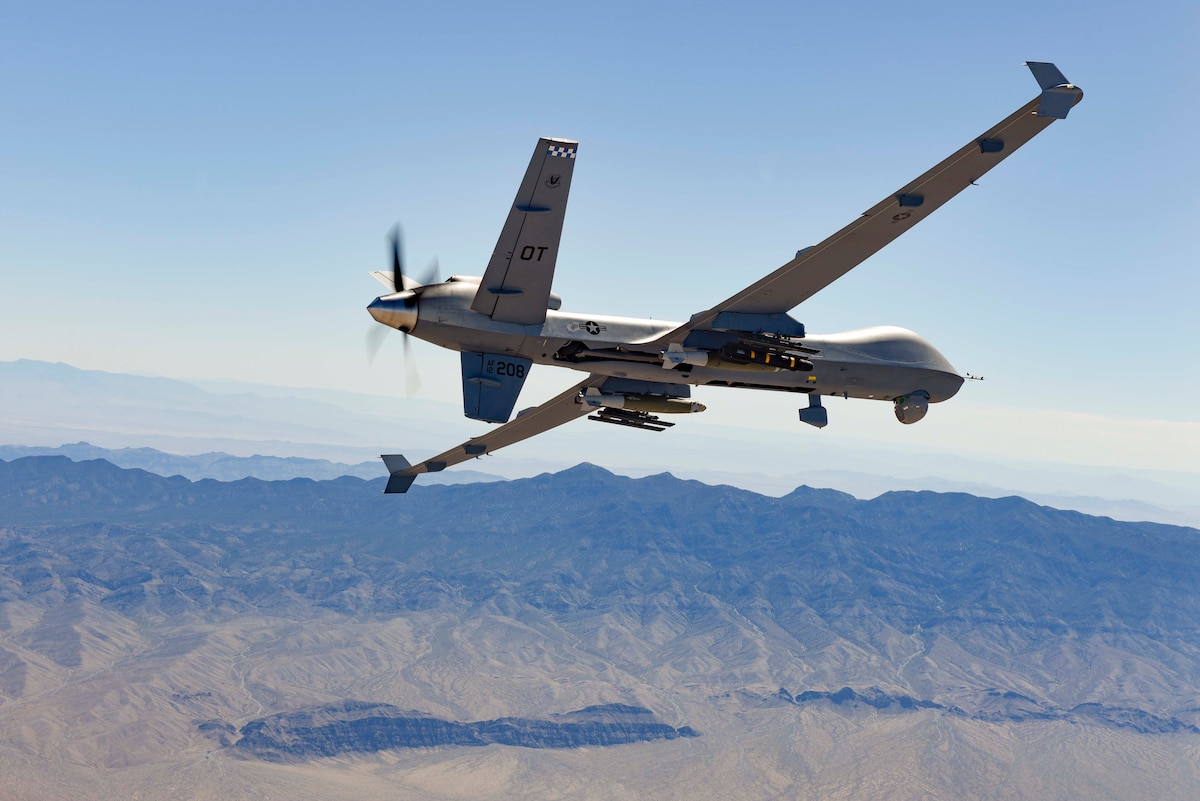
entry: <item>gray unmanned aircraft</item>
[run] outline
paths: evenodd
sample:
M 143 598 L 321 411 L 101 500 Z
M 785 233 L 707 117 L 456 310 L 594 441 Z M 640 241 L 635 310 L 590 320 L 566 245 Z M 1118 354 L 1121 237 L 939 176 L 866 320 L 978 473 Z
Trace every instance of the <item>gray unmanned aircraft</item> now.
M 937 349 L 913 332 L 898 327 L 875 327 L 829 335 L 810 335 L 788 312 L 900 236 L 1070 110 L 1083 96 L 1052 63 L 1029 63 L 1042 92 L 989 130 L 819 244 L 800 250 L 788 263 L 724 301 L 682 323 L 560 311 L 562 301 L 551 289 L 578 143 L 562 139 L 540 138 L 483 277 L 453 276 L 444 282 L 423 284 L 404 274 L 398 238 L 393 236 L 393 271 L 371 273 L 389 290 L 367 307 L 377 322 L 460 353 L 465 416 L 503 425 L 413 466 L 401 455 L 382 456 L 390 475 L 386 493 L 406 492 L 418 474 L 436 471 L 494 451 L 586 415 L 592 420 L 657 432 L 671 426 L 660 414 L 703 412 L 704 406 L 689 399 L 692 384 L 803 393 L 808 404 L 798 412 L 801 422 L 823 428 L 829 420 L 821 401 L 823 395 L 889 401 L 902 424 L 921 421 L 930 405 L 954 397 L 964 380 Z M 509 421 L 524 381 L 534 363 L 572 368 L 589 374 L 580 383 Z

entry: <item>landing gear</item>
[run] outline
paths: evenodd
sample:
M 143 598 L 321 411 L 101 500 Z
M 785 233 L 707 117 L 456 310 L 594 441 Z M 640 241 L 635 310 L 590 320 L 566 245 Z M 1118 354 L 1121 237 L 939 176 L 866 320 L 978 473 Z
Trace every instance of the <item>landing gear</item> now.
M 820 396 L 816 394 L 810 394 L 808 398 L 809 400 L 809 406 L 799 410 L 799 419 L 803 422 L 818 428 L 824 428 L 828 423 L 828 417 L 827 410 L 822 406 Z

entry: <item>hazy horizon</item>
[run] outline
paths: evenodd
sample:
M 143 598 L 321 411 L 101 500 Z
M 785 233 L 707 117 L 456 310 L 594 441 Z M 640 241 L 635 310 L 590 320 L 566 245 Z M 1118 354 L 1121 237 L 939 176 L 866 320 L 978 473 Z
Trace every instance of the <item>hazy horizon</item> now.
M 716 484 L 729 484 L 769 495 L 783 495 L 802 484 L 835 488 L 865 499 L 895 488 L 959 491 L 990 497 L 1014 493 L 1047 505 L 1128 519 L 1200 525 L 1200 473 L 1032 460 L 1007 460 L 925 446 L 919 448 L 849 436 L 831 438 L 798 423 L 784 431 L 713 424 L 694 415 L 663 434 L 607 429 L 582 420 L 458 468 L 505 478 L 525 477 L 590 462 L 623 475 L 640 476 L 663 472 Z M 427 399 L 400 400 L 339 390 L 289 388 L 245 382 L 190 381 L 82 370 L 64 364 L 0 362 L 0 444 L 53 447 L 85 441 L 105 449 L 151 447 L 164 452 L 187 455 L 219 451 L 242 457 L 258 455 L 320 459 L 352 465 L 376 460 L 380 452 L 394 449 L 420 459 L 453 437 L 466 438 L 487 427 L 463 418 L 459 404 Z M 443 480 L 457 481 L 449 470 Z

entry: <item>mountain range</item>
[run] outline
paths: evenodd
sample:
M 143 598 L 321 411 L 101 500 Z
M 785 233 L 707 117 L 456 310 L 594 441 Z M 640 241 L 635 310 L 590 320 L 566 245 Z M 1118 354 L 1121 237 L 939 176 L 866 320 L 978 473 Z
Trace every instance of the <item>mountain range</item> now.
M 78 459 L 104 458 L 118 465 L 193 478 L 330 479 L 341 475 L 376 476 L 382 472 L 377 456 L 385 450 L 423 459 L 486 429 L 462 417 L 461 404 L 415 398 L 400 399 L 329 390 L 209 381 L 191 381 L 79 369 L 67 364 L 20 360 L 0 363 L 0 458 L 56 454 Z M 853 430 L 799 431 L 792 412 L 772 430 L 717 425 L 706 419 L 690 420 L 665 435 L 647 440 L 645 432 L 619 430 L 582 421 L 542 435 L 474 464 L 470 475 L 460 468 L 423 479 L 421 483 L 527 477 L 548 470 L 564 469 L 583 456 L 623 475 L 642 476 L 664 471 L 713 484 L 726 483 L 770 495 L 784 495 L 800 484 L 838 489 L 866 499 L 894 490 L 932 490 L 995 497 L 1018 495 L 1042 504 L 1124 519 L 1200 526 L 1200 472 L 1156 470 L 1043 463 L 1008 463 L 923 448 L 915 443 L 890 448 L 871 438 L 855 438 Z M 552 395 L 563 387 L 542 389 Z
M 657 796 L 668 798 L 1194 798 L 1200 794 L 1196 755 L 1200 753 L 1200 533 L 1194 529 L 1117 521 L 1039 506 L 1023 499 L 896 491 L 866 502 L 833 490 L 800 488 L 780 498 L 661 475 L 631 479 L 588 465 L 522 480 L 452 486 L 419 485 L 403 498 L 382 495 L 383 479 L 196 481 L 63 457 L 30 457 L 0 463 L 0 767 L 21 799 L 86 788 L 88 797 L 173 796 L 287 795 L 291 797 L 506 798 Z M 563 738 L 573 715 L 621 728 L 623 740 Z M 521 742 L 486 738 L 463 748 L 480 731 L 529 732 Z
M 302 478 L 324 480 L 347 476 L 363 478 L 376 478 L 387 472 L 378 458 L 353 464 L 322 459 L 257 454 L 248 456 L 236 456 L 218 451 L 187 455 L 168 453 L 152 448 L 104 448 L 83 441 L 53 447 L 0 445 L 0 459 L 12 460 L 29 456 L 65 456 L 75 461 L 104 460 L 121 467 L 142 469 L 163 476 L 179 475 L 194 480 L 209 478 L 224 481 L 233 481 L 244 478 L 256 478 L 269 481 Z M 431 474 L 424 483 L 466 483 L 501 480 L 500 476 L 469 469 Z

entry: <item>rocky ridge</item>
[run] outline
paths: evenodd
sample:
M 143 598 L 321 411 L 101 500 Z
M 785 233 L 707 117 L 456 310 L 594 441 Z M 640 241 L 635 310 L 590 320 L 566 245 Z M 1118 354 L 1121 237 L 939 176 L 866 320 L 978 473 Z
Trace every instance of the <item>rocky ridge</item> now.
M 338 703 L 278 714 L 248 722 L 239 731 L 240 738 L 230 744 L 239 753 L 268 761 L 291 762 L 350 753 L 368 753 L 399 748 L 429 748 L 445 746 L 482 746 L 493 744 L 531 748 L 571 748 L 618 745 L 699 736 L 690 726 L 675 728 L 659 722 L 649 709 L 619 704 L 598 705 L 541 720 L 513 717 L 467 723 L 445 720 L 424 713 L 404 711 L 387 704 L 346 701 Z M 227 731 L 224 727 L 207 722 L 208 730 Z
M 898 492 L 865 502 L 836 492 L 801 488 L 781 499 L 662 476 L 628 480 L 590 466 L 520 481 L 460 487 L 417 487 L 403 499 L 381 496 L 382 480 L 190 482 L 96 462 L 40 457 L 0 464 L 0 766 L 11 776 L 68 764 L 134 770 L 176 759 L 203 766 L 207 755 L 238 775 L 326 754 L 407 766 L 397 777 L 419 777 L 422 764 L 487 764 L 478 781 L 500 783 L 474 797 L 507 797 L 552 775 L 544 796 L 610 797 L 624 765 L 638 764 L 639 785 L 667 798 L 827 797 L 813 776 L 843 784 L 870 764 L 919 797 L 1033 798 L 1061 773 L 1063 799 L 1087 790 L 1095 796 L 1193 798 L 1200 784 L 1185 768 L 1200 743 L 1200 597 L 1200 531 L 1092 518 L 1019 500 Z M 597 749 L 571 748 L 563 712 L 613 705 L 654 710 L 655 732 L 680 734 Z M 1017 747 L 1025 760 L 1054 760 L 1026 786 L 994 780 Z M 440 730 L 441 745 L 413 749 L 390 721 Z M 596 788 L 571 784 L 566 765 L 609 764 L 618 772 L 595 777 Z M 566 747 L 529 748 L 507 745 L 532 731 Z M 448 745 L 455 738 L 479 739 L 488 725 L 505 735 L 482 746 Z M 381 751 L 360 733 L 377 725 L 386 732 Z M 405 798 L 431 797 L 418 783 Z
M 918 699 L 902 694 L 889 693 L 874 687 L 858 691 L 847 686 L 833 692 L 808 690 L 793 695 L 785 688 L 780 688 L 777 694 L 762 700 L 768 703 L 779 699 L 797 706 L 826 703 L 835 707 L 850 709 L 865 707 L 888 713 L 905 713 L 923 710 L 938 710 L 958 717 L 991 722 L 1056 721 L 1099 724 L 1119 728 L 1127 728 L 1142 734 L 1190 733 L 1200 735 L 1200 726 L 1186 723 L 1175 717 L 1162 717 L 1137 709 L 1093 703 L 1078 704 L 1069 710 L 1041 703 L 1015 692 L 992 690 L 986 691 L 975 707 L 975 712 L 968 712 L 957 706 L 949 706 L 925 699 Z

